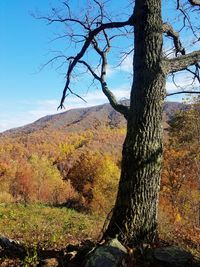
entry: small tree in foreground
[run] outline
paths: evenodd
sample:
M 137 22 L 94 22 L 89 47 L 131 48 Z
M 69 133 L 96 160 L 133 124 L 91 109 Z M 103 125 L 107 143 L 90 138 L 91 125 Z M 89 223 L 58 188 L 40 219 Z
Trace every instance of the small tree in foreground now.
M 64 36 L 70 38 L 70 42 L 75 43 L 78 50 L 75 56 L 58 55 L 53 59 L 65 58 L 69 63 L 66 75 L 66 81 L 60 105 L 62 109 L 67 95 L 71 93 L 77 95 L 73 90 L 72 80 L 79 65 L 85 67 L 86 71 L 92 75 L 94 79 L 100 83 L 103 92 L 107 97 L 112 107 L 127 119 L 127 134 L 123 145 L 121 175 L 117 198 L 110 222 L 104 234 L 104 238 L 117 236 L 124 242 L 130 244 L 146 242 L 151 242 L 155 239 L 157 232 L 157 212 L 162 154 L 162 116 L 163 104 L 166 93 L 165 87 L 167 76 L 185 70 L 192 74 L 194 80 L 199 80 L 199 72 L 200 50 L 187 53 L 179 37 L 179 33 L 174 30 L 171 24 L 162 21 L 161 8 L 166 8 L 165 2 L 160 0 L 140 0 L 130 1 L 129 14 L 124 20 L 115 21 L 112 17 L 108 16 L 105 10 L 106 5 L 114 6 L 116 1 L 106 1 L 90 0 L 86 5 L 86 14 L 80 11 L 77 16 L 73 15 L 68 1 L 64 1 L 65 11 L 53 9 L 51 17 L 41 17 L 51 23 L 61 23 L 66 27 Z M 106 79 L 109 55 L 116 46 L 123 46 L 122 37 L 132 42 L 132 47 L 123 54 L 124 58 L 133 52 L 133 73 L 129 107 L 119 103 L 109 88 Z M 194 25 L 189 13 L 194 16 L 199 14 L 200 1 L 196 0 L 167 1 L 169 5 L 175 4 L 176 12 L 183 16 L 183 21 L 177 20 L 176 28 L 184 35 L 184 28 L 190 30 L 194 37 L 193 44 L 196 45 L 199 40 L 199 25 Z M 163 49 L 163 35 L 171 38 L 173 45 L 173 50 L 169 57 Z M 121 10 L 121 19 L 126 16 Z M 114 47 L 114 41 L 120 40 Z M 92 57 L 89 61 L 90 53 Z

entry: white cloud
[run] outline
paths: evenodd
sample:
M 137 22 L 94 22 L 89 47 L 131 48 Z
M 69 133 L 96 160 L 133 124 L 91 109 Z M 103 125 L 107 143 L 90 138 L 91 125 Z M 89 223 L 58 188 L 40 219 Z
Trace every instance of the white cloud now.
M 40 118 L 47 115 L 56 114 L 65 110 L 61 110 L 57 111 L 59 104 L 60 99 L 39 99 L 35 101 L 26 100 L 18 101 L 12 103 L 12 109 L 4 103 L 0 107 L 0 132 L 12 128 L 22 126 L 26 124 L 31 123 Z M 88 103 L 85 103 L 79 98 L 75 96 L 71 95 L 66 98 L 65 104 L 66 110 L 76 108 L 87 107 L 102 104 L 108 101 L 106 97 L 101 90 L 96 89 L 90 91 L 86 94 L 80 94 Z M 177 88 L 174 84 L 171 79 L 167 80 L 166 86 L 168 93 L 172 92 L 176 92 L 178 90 L 182 90 L 182 88 L 191 89 L 191 85 L 189 88 L 189 84 L 191 83 L 191 78 L 189 74 L 181 73 L 177 75 L 176 82 L 181 88 Z M 125 84 L 118 87 L 111 87 L 110 89 L 119 101 L 124 98 L 129 99 L 130 95 L 130 86 Z M 131 70 L 132 64 L 131 57 L 128 57 L 126 62 L 120 67 L 126 71 Z M 169 99 L 172 100 L 172 98 Z
M 128 55 L 119 67 L 119 70 L 130 73 L 134 72 L 133 71 L 133 55 L 131 54 L 129 55 Z
M 179 72 L 181 73 L 177 73 L 173 82 L 172 77 L 170 77 L 167 79 L 166 86 L 167 93 L 171 93 L 179 91 L 188 90 L 192 90 L 198 86 L 199 86 L 199 84 L 196 80 L 196 82 L 192 84 L 192 77 L 190 73 L 186 72 Z
M 129 54 L 131 55 L 127 55 L 127 56 L 122 62 L 119 66 L 109 65 L 107 67 L 106 73 L 106 77 L 108 78 L 112 77 L 112 76 L 120 71 L 122 71 L 126 73 L 132 73 L 133 71 L 133 54 Z M 99 67 L 97 71 L 98 75 L 100 75 L 101 71 L 101 67 Z
M 0 120 L 0 132 L 13 128 L 22 126 L 32 122 L 40 118 L 49 114 L 57 113 L 57 107 L 59 102 L 56 100 L 52 99 L 49 100 L 40 100 L 36 101 L 24 100 L 17 102 L 12 103 L 13 107 L 12 109 L 7 108 L 7 109 L 3 108 L 1 113 Z
M 101 90 L 93 90 L 84 95 L 80 95 L 88 102 L 86 103 L 84 103 L 81 99 L 74 96 L 68 96 L 70 97 L 66 98 L 66 102 L 65 105 L 67 109 L 78 107 L 89 106 L 101 104 L 107 102 L 108 102 L 108 100 L 107 98 Z M 116 88 L 110 88 L 110 89 L 117 99 L 119 100 L 123 98 L 129 98 L 130 90 L 131 89 L 127 86 L 126 85 Z
M 112 66 L 113 65 L 108 64 L 106 68 L 106 77 L 109 78 L 114 74 L 115 74 L 116 70 L 117 69 Z M 95 72 L 96 72 L 99 77 L 101 74 L 101 65 L 100 65 Z
M 8 129 L 17 127 L 22 126 L 26 124 L 31 123 L 40 118 L 47 115 L 56 114 L 65 110 L 61 110 L 57 111 L 59 104 L 60 99 L 41 99 L 34 101 L 27 100 L 17 101 L 12 103 L 12 109 L 5 103 L 1 104 L 0 109 L 0 132 Z M 66 110 L 76 108 L 87 107 L 102 104 L 108 101 L 106 97 L 101 90 L 96 89 L 90 91 L 86 94 L 80 94 L 88 103 L 85 103 L 79 98 L 75 96 L 71 95 L 66 98 L 65 104 Z M 184 88 L 188 90 L 192 87 L 188 85 L 191 83 L 191 76 L 186 73 L 179 73 L 176 78 L 176 83 L 181 87 L 179 88 L 176 87 L 171 79 L 167 80 L 166 86 L 168 93 L 176 92 L 177 90 L 181 90 Z M 130 93 L 130 86 L 125 84 L 118 87 L 111 87 L 110 89 L 119 101 L 124 98 L 129 99 Z M 125 71 L 130 71 L 132 67 L 132 61 L 130 56 L 127 59 L 121 67 Z M 197 84 L 194 85 L 197 86 Z M 172 98 L 169 99 L 172 100 Z
M 9 115 L 3 120 L 0 118 L 0 132 L 2 132 L 9 129 L 19 127 L 27 124 L 31 122 L 29 116 L 28 116 L 25 114 L 15 114 L 15 116 Z
M 3 131 L 9 128 L 11 126 L 9 125 L 13 125 L 11 124 L 10 124 L 8 120 L 1 120 L 0 123 L 0 131 Z
M 39 117 L 42 117 L 49 114 L 58 113 L 57 108 L 59 105 L 59 101 L 54 99 L 49 99 L 45 100 L 39 100 L 35 102 L 34 108 L 27 111 L 31 116 L 35 116 L 38 120 Z
M 58 100 L 52 99 L 48 99 L 46 100 L 39 100 L 36 102 L 38 105 L 42 105 L 53 106 L 54 104 L 54 106 L 58 104 Z
M 117 89 L 113 90 L 113 92 L 118 100 L 125 99 L 123 98 L 129 99 L 130 97 L 130 86 L 124 86 L 122 87 L 121 87 Z

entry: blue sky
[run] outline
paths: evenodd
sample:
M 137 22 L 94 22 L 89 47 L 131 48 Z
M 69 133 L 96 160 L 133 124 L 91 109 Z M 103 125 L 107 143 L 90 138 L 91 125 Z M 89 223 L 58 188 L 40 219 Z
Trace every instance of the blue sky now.
M 10 128 L 17 127 L 32 122 L 41 117 L 50 114 L 56 114 L 65 80 L 64 79 L 63 69 L 58 70 L 50 66 L 41 70 L 40 69 L 53 55 L 53 50 L 62 50 L 66 51 L 64 41 L 50 42 L 60 30 L 59 25 L 47 26 L 44 21 L 35 19 L 31 14 L 39 12 L 46 15 L 51 6 L 58 6 L 60 0 L 0 0 L 0 37 L 1 35 L 0 49 L 0 132 Z M 120 68 L 112 69 L 112 62 L 108 72 L 108 77 L 111 80 L 110 85 L 112 89 L 116 94 L 119 99 L 125 97 L 129 97 L 129 86 L 130 84 L 128 79 L 121 82 L 121 76 L 128 77 L 128 73 L 131 69 L 131 58 L 127 58 Z M 77 83 L 77 87 L 82 88 L 78 91 L 89 102 L 85 104 L 81 100 L 70 96 L 65 105 L 67 109 L 77 107 L 86 106 L 90 106 L 106 102 L 106 98 L 96 87 L 88 89 L 87 79 L 83 79 Z M 168 86 L 172 91 L 173 85 L 168 82 Z M 75 6 L 75 2 L 79 3 L 82 1 L 71 1 Z M 120 2 L 123 4 L 129 2 L 124 0 Z M 119 0 L 115 8 L 119 8 Z M 183 84 L 182 75 L 180 79 Z

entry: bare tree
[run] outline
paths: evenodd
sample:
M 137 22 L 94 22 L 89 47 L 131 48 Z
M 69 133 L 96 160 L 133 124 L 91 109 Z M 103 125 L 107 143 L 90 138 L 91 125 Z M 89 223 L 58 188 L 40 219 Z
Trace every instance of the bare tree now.
M 162 118 L 163 104 L 166 93 L 165 85 L 167 76 L 185 70 L 193 75 L 193 79 L 199 81 L 200 50 L 187 53 L 181 41 L 181 36 L 185 29 L 190 30 L 194 37 L 193 43 L 196 47 L 199 40 L 199 26 L 194 25 L 194 21 L 191 16 L 199 14 L 200 0 L 176 1 L 175 11 L 182 16 L 182 25 L 178 22 L 179 31 L 175 31 L 172 25 L 163 21 L 161 13 L 162 0 L 134 0 L 129 6 L 129 15 L 122 14 L 121 18 L 128 17 L 123 20 L 115 20 L 107 13 L 105 8 L 107 4 L 114 5 L 114 1 L 109 1 L 91 0 L 84 15 L 74 16 L 68 1 L 63 2 L 65 9 L 57 10 L 53 8 L 51 16 L 43 17 L 49 24 L 62 23 L 66 28 L 66 34 L 57 38 L 67 37 L 70 42 L 76 45 L 78 52 L 74 55 L 58 55 L 69 63 L 66 74 L 66 80 L 60 105 L 61 109 L 68 94 L 77 94 L 71 87 L 75 72 L 79 65 L 83 66 L 101 86 L 103 92 L 107 97 L 112 107 L 127 119 L 127 134 L 123 146 L 121 176 L 117 198 L 110 222 L 104 234 L 104 238 L 118 236 L 119 239 L 128 244 L 136 244 L 144 242 L 152 242 L 157 235 L 157 211 L 160 183 L 160 175 L 162 156 Z M 107 73 L 109 53 L 119 44 L 115 43 L 120 38 L 127 38 L 132 46 L 123 51 L 121 61 L 133 52 L 133 72 L 130 99 L 130 106 L 128 107 L 119 102 L 109 88 L 107 82 Z M 163 41 L 166 37 L 172 39 L 173 53 L 168 56 L 163 49 Z M 95 53 L 96 64 L 88 61 L 89 53 Z

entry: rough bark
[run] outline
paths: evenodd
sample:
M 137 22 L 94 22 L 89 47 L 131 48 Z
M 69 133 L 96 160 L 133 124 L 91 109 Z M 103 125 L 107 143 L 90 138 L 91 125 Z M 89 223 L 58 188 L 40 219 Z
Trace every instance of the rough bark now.
M 162 128 L 161 124 L 165 82 L 165 75 L 162 70 L 161 64 L 162 60 L 162 30 L 161 7 L 161 1 L 155 0 L 136 0 L 134 14 L 135 22 L 135 39 L 134 70 L 134 76 L 131 95 L 130 111 L 127 126 L 127 135 L 123 146 L 122 167 L 121 176 L 117 198 L 110 223 L 105 233 L 105 237 L 109 236 L 113 237 L 119 234 L 119 238 L 125 242 L 131 244 L 146 242 L 151 242 L 156 238 L 157 211 L 158 197 L 160 181 L 160 175 L 162 152 Z
M 200 50 L 198 50 L 182 56 L 168 60 L 168 69 L 168 73 L 172 73 L 177 72 L 183 70 L 187 69 L 186 68 L 196 64 L 200 61 Z

